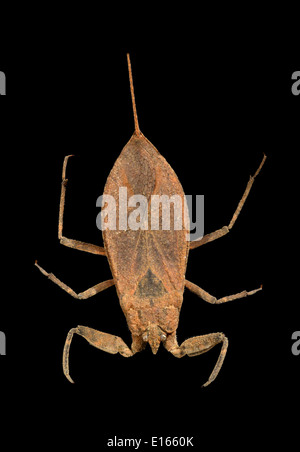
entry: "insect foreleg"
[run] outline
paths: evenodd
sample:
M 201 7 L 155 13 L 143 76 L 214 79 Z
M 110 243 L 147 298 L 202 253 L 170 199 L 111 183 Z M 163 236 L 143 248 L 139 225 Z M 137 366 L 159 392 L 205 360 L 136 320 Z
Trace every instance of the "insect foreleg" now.
M 106 289 L 114 285 L 114 281 L 113 279 L 104 281 L 90 288 L 83 292 L 77 294 L 76 292 L 64 283 L 57 278 L 54 274 L 50 273 L 50 274 L 47 272 L 35 262 L 35 264 L 37 267 L 41 272 L 43 274 L 49 279 L 56 284 L 62 289 L 64 290 L 68 293 L 75 298 L 80 299 L 85 299 L 89 298 Z
M 103 351 L 113 354 L 120 353 L 122 356 L 127 357 L 133 356 L 134 354 L 121 338 L 110 334 L 98 331 L 94 329 L 79 325 L 75 328 L 72 328 L 69 332 L 67 336 L 63 352 L 63 370 L 65 375 L 70 382 L 74 383 L 69 373 L 69 352 L 70 346 L 74 333 L 75 333 L 83 337 L 93 346 Z
M 236 294 L 223 297 L 219 299 L 216 298 L 195 284 L 187 280 L 185 280 L 185 287 L 189 289 L 189 290 L 197 295 L 205 301 L 210 303 L 213 304 L 221 304 L 230 301 L 246 297 L 252 295 L 261 290 L 262 290 L 262 286 L 259 288 L 248 292 L 245 290 L 241 292 Z
M 215 240 L 225 235 L 230 231 L 238 217 L 239 214 L 248 196 L 254 181 L 256 177 L 259 173 L 267 157 L 265 154 L 260 164 L 260 165 L 254 175 L 255 176 L 250 176 L 250 178 L 247 185 L 243 195 L 236 209 L 228 226 L 226 226 L 211 233 L 204 235 L 201 240 L 190 242 L 190 249 L 196 248 L 204 244 Z
M 68 160 L 72 155 L 69 155 L 65 157 L 63 165 L 61 191 L 59 213 L 58 236 L 61 244 L 69 247 L 87 252 L 94 254 L 102 255 L 106 255 L 104 247 L 100 247 L 96 245 L 91 244 L 67 238 L 62 235 L 63 227 L 63 220 L 65 201 L 65 197 L 67 181 L 66 176 L 66 168 Z
M 222 347 L 216 364 L 207 382 L 202 387 L 208 386 L 211 382 L 215 380 L 221 368 L 227 351 L 228 345 L 228 339 L 224 334 L 219 332 L 200 336 L 193 337 L 186 340 L 179 346 L 178 345 L 174 347 L 169 350 L 174 356 L 180 358 L 186 355 L 190 357 L 197 356 L 208 351 L 216 345 L 222 342 Z

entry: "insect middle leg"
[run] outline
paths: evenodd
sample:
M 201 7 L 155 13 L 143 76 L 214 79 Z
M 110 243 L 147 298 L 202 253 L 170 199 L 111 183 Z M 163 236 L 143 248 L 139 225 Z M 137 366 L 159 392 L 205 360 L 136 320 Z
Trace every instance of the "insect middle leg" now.
M 67 336 L 63 352 L 63 370 L 65 375 L 70 382 L 74 383 L 69 373 L 69 352 L 72 339 L 75 333 L 83 337 L 93 346 L 101 350 L 109 353 L 114 354 L 120 353 L 123 357 L 130 357 L 134 355 L 135 351 L 132 351 L 120 337 L 110 334 L 98 331 L 94 329 L 79 325 L 75 328 L 72 328 L 69 332 Z
M 246 297 L 254 294 L 261 290 L 262 290 L 262 286 L 259 288 L 248 292 L 245 290 L 236 294 L 223 297 L 219 299 L 216 298 L 195 284 L 187 280 L 185 280 L 185 285 L 189 290 L 197 295 L 205 301 L 210 303 L 213 304 L 221 304 L 230 301 Z
M 89 298 L 106 289 L 114 285 L 114 281 L 113 279 L 104 281 L 90 288 L 83 292 L 77 294 L 76 292 L 64 283 L 57 278 L 54 274 L 46 272 L 43 268 L 39 266 L 37 262 L 35 262 L 35 265 L 41 272 L 43 274 L 49 279 L 56 284 L 62 289 L 68 293 L 75 298 L 80 299 L 85 299 Z
M 205 235 L 199 240 L 190 242 L 190 249 L 193 249 L 212 241 L 213 241 L 225 235 L 230 231 L 238 217 L 239 214 L 248 196 L 254 181 L 256 177 L 259 173 L 266 159 L 266 155 L 265 154 L 260 164 L 260 165 L 254 175 L 255 176 L 250 176 L 250 178 L 247 185 L 243 195 L 236 209 L 228 226 L 224 226 L 224 227 L 213 232 Z
M 74 155 L 69 155 L 65 157 L 63 164 L 61 191 L 59 213 L 58 236 L 61 244 L 66 246 L 72 248 L 99 255 L 106 255 L 104 247 L 102 247 L 95 245 L 67 238 L 62 235 L 63 227 L 63 217 L 64 213 L 65 199 L 66 187 L 68 179 L 66 179 L 66 170 L 68 159 Z
M 214 333 L 198 336 L 193 337 L 186 340 L 179 346 L 176 337 L 174 333 L 169 336 L 165 344 L 166 349 L 172 353 L 176 357 L 180 358 L 187 355 L 191 357 L 197 356 L 210 350 L 217 344 L 222 343 L 222 347 L 216 364 L 208 380 L 202 387 L 207 386 L 214 381 L 218 374 L 221 368 L 225 358 L 228 346 L 228 339 L 223 333 L 219 332 L 218 333 Z

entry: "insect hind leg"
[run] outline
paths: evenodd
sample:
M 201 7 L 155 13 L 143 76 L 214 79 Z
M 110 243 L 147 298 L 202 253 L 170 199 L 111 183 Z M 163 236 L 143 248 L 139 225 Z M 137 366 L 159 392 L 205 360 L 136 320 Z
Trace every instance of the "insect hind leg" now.
M 66 188 L 67 183 L 68 179 L 66 179 L 66 171 L 68 159 L 74 155 L 69 155 L 65 157 L 63 164 L 61 190 L 59 211 L 58 234 L 58 238 L 61 244 L 68 247 L 79 250 L 94 254 L 101 255 L 106 255 L 105 248 L 92 244 L 72 239 L 67 238 L 63 236 L 63 222 L 65 202 Z
M 263 158 L 259 166 L 254 175 L 255 176 L 250 176 L 248 183 L 241 199 L 239 202 L 237 207 L 233 215 L 229 224 L 211 233 L 205 235 L 199 240 L 190 242 L 190 249 L 194 249 L 202 245 L 215 240 L 229 233 L 236 221 L 241 211 L 250 192 L 252 186 L 256 177 L 260 172 L 263 166 L 266 159 L 266 155 L 264 154 Z

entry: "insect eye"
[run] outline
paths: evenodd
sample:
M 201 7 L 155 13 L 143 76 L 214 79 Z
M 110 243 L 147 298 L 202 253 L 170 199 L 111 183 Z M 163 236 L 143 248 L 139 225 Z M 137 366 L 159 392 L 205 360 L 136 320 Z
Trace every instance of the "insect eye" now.
M 166 334 L 162 333 L 160 336 L 161 340 L 164 341 L 166 340 Z

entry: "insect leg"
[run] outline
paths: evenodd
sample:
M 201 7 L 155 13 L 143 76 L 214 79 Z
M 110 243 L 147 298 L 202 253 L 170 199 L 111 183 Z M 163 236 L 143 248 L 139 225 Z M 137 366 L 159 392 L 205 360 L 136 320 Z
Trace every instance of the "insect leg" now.
M 236 209 L 228 226 L 226 226 L 211 233 L 204 235 L 201 240 L 192 242 L 190 242 L 190 249 L 193 249 L 205 244 L 206 243 L 213 241 L 225 235 L 230 231 L 238 217 L 239 214 L 246 200 L 256 177 L 259 173 L 267 157 L 265 154 L 254 176 L 250 176 L 250 178 L 247 185 L 243 195 Z
M 102 255 L 106 255 L 104 247 L 100 247 L 96 245 L 91 244 L 67 238 L 62 235 L 63 227 L 63 217 L 64 213 L 65 199 L 66 187 L 68 179 L 66 179 L 66 168 L 68 160 L 72 155 L 69 155 L 65 157 L 63 164 L 61 192 L 59 212 L 58 235 L 61 244 L 69 247 L 87 252 L 94 254 Z
M 216 298 L 195 284 L 187 280 L 185 280 L 185 285 L 189 290 L 197 295 L 205 301 L 210 303 L 213 304 L 220 304 L 237 299 L 244 298 L 244 297 L 252 295 L 261 290 L 262 290 L 262 286 L 259 288 L 248 292 L 246 291 L 245 290 L 239 293 L 232 295 L 223 297 L 219 299 Z
M 70 346 L 74 333 L 75 333 L 83 337 L 93 346 L 103 351 L 113 354 L 120 353 L 122 356 L 127 357 L 133 356 L 134 354 L 121 338 L 117 336 L 102 332 L 98 331 L 94 329 L 79 325 L 75 328 L 72 328 L 69 332 L 67 336 L 63 352 L 63 370 L 65 375 L 70 382 L 74 383 L 69 373 L 69 352 Z
M 80 299 L 85 299 L 89 298 L 106 289 L 114 285 L 114 281 L 113 279 L 104 281 L 90 288 L 85 291 L 78 294 L 72 289 L 64 283 L 57 278 L 54 274 L 46 272 L 43 268 L 39 266 L 37 262 L 34 263 L 41 272 L 43 274 L 49 279 L 56 284 L 62 289 L 64 290 L 68 293 L 75 298 Z
M 221 368 L 227 351 L 228 345 L 228 340 L 226 336 L 222 333 L 218 332 L 200 336 L 193 337 L 186 340 L 179 346 L 170 349 L 169 351 L 176 357 L 180 358 L 186 355 L 190 357 L 197 356 L 208 351 L 213 348 L 216 344 L 222 343 L 222 347 L 216 364 L 207 382 L 203 386 L 203 387 L 207 386 L 214 381 L 218 374 Z

